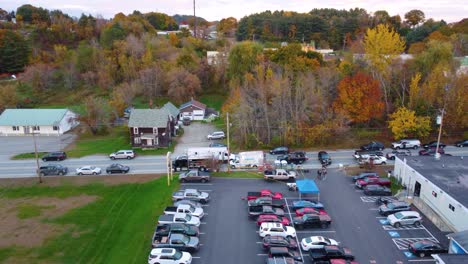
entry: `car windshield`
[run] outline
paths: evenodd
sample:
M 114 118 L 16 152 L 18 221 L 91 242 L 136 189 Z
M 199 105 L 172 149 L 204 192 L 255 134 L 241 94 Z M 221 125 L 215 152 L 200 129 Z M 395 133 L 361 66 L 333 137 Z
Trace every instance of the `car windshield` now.
M 183 252 L 177 251 L 176 251 L 174 255 L 174 259 L 178 260 L 181 259 L 183 254 L 181 253 Z
M 190 221 L 191 220 L 191 216 L 190 215 L 186 215 L 185 218 L 186 221 Z
M 329 157 L 330 156 L 326 153 L 323 153 L 322 155 L 322 159 L 328 159 Z
M 323 239 L 327 244 L 331 244 L 331 241 L 327 238 L 324 237 Z
M 313 240 L 309 237 L 308 237 L 304 239 L 306 243 L 311 243 L 312 241 Z
M 192 212 L 195 211 L 195 207 L 191 205 L 189 205 L 190 212 L 191 210 Z
M 185 244 L 189 244 L 188 243 L 190 240 L 188 236 L 183 235 L 181 239 Z
M 390 209 L 394 209 L 395 207 L 396 206 L 392 203 L 388 203 L 390 204 L 387 204 L 387 208 Z
M 398 219 L 400 219 L 404 217 L 404 215 L 400 212 L 397 213 L 393 215 Z

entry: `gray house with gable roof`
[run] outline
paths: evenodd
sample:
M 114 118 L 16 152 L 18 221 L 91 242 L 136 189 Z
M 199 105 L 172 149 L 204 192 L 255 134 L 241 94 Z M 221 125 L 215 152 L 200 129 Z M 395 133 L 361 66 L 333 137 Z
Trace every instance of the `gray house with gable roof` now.
M 171 136 L 176 136 L 177 131 L 178 127 L 178 123 L 180 116 L 180 114 L 179 109 L 170 102 L 168 102 L 160 109 L 164 109 L 169 113 L 170 125 Z
M 129 119 L 128 125 L 130 132 L 130 139 L 133 147 L 150 148 L 168 147 L 171 141 L 171 124 L 170 115 L 166 108 L 164 109 L 136 109 L 132 110 Z

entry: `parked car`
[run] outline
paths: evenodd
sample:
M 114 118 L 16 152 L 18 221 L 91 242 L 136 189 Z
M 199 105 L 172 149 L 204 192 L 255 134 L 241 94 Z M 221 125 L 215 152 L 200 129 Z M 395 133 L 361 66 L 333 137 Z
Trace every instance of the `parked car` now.
M 293 221 L 295 227 L 299 229 L 308 228 L 319 227 L 324 228 L 328 228 L 332 221 L 329 215 L 321 215 L 309 214 L 305 214 L 305 215 L 298 217 L 294 217 L 292 221 Z
M 328 214 L 325 210 L 321 209 L 309 208 L 303 208 L 295 210 L 295 215 L 298 216 L 302 216 L 306 214 L 324 215 L 328 215 Z
M 282 193 L 278 192 L 272 192 L 271 190 L 267 189 L 263 189 L 258 192 L 248 192 L 247 195 L 247 199 L 248 201 L 258 199 L 256 198 L 263 197 L 270 197 L 273 199 L 283 199 L 283 197 Z
M 153 246 L 156 248 L 171 248 L 178 249 L 182 251 L 184 251 L 193 252 L 198 250 L 200 245 L 199 238 L 194 236 L 187 236 L 183 234 L 170 234 L 167 236 L 163 236 L 157 239 L 153 242 Z
M 379 214 L 385 216 L 396 213 L 402 211 L 410 211 L 411 209 L 410 205 L 408 203 L 399 201 L 395 201 L 397 202 L 390 202 L 386 204 L 381 205 L 379 208 Z
M 267 258 L 266 263 L 267 264 L 302 264 L 302 261 L 297 261 L 292 258 L 284 257 L 273 257 L 271 258 Z
M 418 212 L 412 211 L 403 211 L 387 216 L 387 221 L 388 219 L 389 224 L 395 227 L 399 227 L 405 225 L 411 225 L 418 226 L 422 223 L 422 218 Z
M 308 157 L 307 157 L 305 152 L 301 151 L 298 151 L 282 155 L 277 157 L 277 160 L 282 161 L 284 160 L 285 161 L 289 164 L 301 164 L 308 160 Z
M 366 158 L 370 156 L 370 155 L 383 156 L 384 156 L 383 152 L 382 151 L 368 150 L 363 150 L 359 149 L 361 150 L 355 150 L 353 156 L 355 159 Z
M 172 248 L 154 248 L 156 249 L 152 249 L 149 255 L 148 260 L 148 264 L 191 264 L 192 262 L 192 258 L 191 254 L 187 252 L 183 252 Z
M 204 211 L 203 208 L 199 207 L 194 207 L 190 205 L 186 204 L 181 204 L 183 205 L 173 206 L 167 206 L 164 210 L 164 214 L 169 215 L 173 214 L 184 213 L 188 215 L 197 217 L 201 219 L 204 215 Z
M 436 148 L 437 146 L 437 141 L 432 141 L 423 145 L 423 148 L 427 149 L 430 148 Z M 446 144 L 445 144 L 441 142 L 439 142 L 439 148 L 443 148 L 442 149 L 446 147 Z
M 214 142 L 210 144 L 209 147 L 227 147 L 227 145 L 220 143 L 218 143 Z
M 375 172 L 364 172 L 357 175 L 353 176 L 352 177 L 353 182 L 356 182 L 358 180 L 363 179 L 367 177 L 373 177 L 377 178 L 379 177 L 377 173 Z
M 58 164 L 51 164 L 47 165 L 44 165 L 39 168 L 39 173 L 41 176 L 56 175 L 66 175 L 68 171 L 68 168 Z
M 395 160 L 396 156 L 410 156 L 412 155 L 410 150 L 393 150 L 393 151 L 386 154 L 386 158 L 390 160 Z
M 331 164 L 332 162 L 330 155 L 325 151 L 319 151 L 318 154 L 318 159 L 321 164 L 327 166 Z
M 301 240 L 301 246 L 302 250 L 307 251 L 311 249 L 322 248 L 325 246 L 333 245 L 337 246 L 338 242 L 336 240 L 327 238 L 322 236 L 310 236 L 312 237 L 307 237 Z
M 106 172 L 107 174 L 118 173 L 128 173 L 130 169 L 130 167 L 124 165 L 113 163 L 115 164 L 112 164 L 106 168 Z
M 167 236 L 171 233 L 178 233 L 183 234 L 189 236 L 199 236 L 199 228 L 195 226 L 191 226 L 183 223 L 172 223 L 170 224 L 158 224 L 153 235 L 152 242 L 156 240 L 157 237 L 166 236 Z
M 311 208 L 320 209 L 324 209 L 324 205 L 319 202 L 312 201 L 306 200 L 300 200 L 298 201 L 294 201 L 292 207 L 290 207 L 294 210 L 304 208 Z
M 282 147 L 277 147 L 272 150 L 270 150 L 270 154 L 273 155 L 284 155 L 289 153 L 289 148 L 284 146 L 280 146 Z
M 423 149 L 419 151 L 419 155 L 422 156 L 434 156 L 436 152 L 436 148 L 434 147 L 430 147 L 432 148 Z M 443 148 L 439 148 L 438 151 L 439 154 L 445 154 L 445 152 Z
M 190 171 L 179 174 L 179 181 L 182 182 L 186 182 L 199 181 L 203 183 L 208 182 L 211 180 L 211 177 L 209 172 L 205 172 L 197 170 L 190 170 Z
M 190 117 L 184 117 L 182 121 L 183 125 L 185 126 L 189 126 L 191 124 L 191 120 Z
M 202 208 L 202 204 L 198 202 L 190 200 L 179 200 L 173 203 L 175 204 L 172 205 L 177 206 L 183 204 L 187 204 L 192 206 L 196 208 Z
M 174 192 L 172 196 L 173 201 L 188 200 L 190 200 L 202 203 L 207 203 L 210 199 L 209 194 L 206 192 L 201 192 L 196 189 L 185 189 L 185 190 Z
M 374 196 L 391 196 L 392 194 L 392 192 L 390 188 L 378 185 L 368 185 L 363 188 L 364 192 L 365 195 Z
M 263 238 L 263 237 L 270 236 L 277 236 L 295 238 L 296 236 L 296 231 L 293 227 L 287 226 L 285 226 L 279 223 L 262 223 L 259 229 L 259 236 Z
M 416 149 L 420 147 L 421 146 L 421 142 L 419 140 L 415 139 L 401 139 L 400 141 L 392 143 L 392 149 Z
M 367 158 L 360 158 L 358 162 L 361 165 L 370 164 L 371 162 L 375 165 L 384 165 L 387 163 L 387 159 L 385 157 L 381 156 L 372 155 Z
M 84 166 L 76 169 L 76 174 L 79 175 L 96 175 L 101 174 L 101 168 L 93 166 Z
M 208 135 L 207 134 L 207 139 L 211 140 L 216 139 L 224 139 L 226 137 L 224 132 L 222 131 L 217 131 L 212 133 Z
M 262 214 L 258 216 L 257 221 L 257 226 L 261 226 L 262 223 L 280 223 L 286 226 L 290 225 L 290 219 L 284 216 L 280 216 L 269 214 Z
M 50 161 L 62 161 L 66 159 L 67 157 L 66 153 L 62 151 L 57 151 L 55 152 L 51 152 L 46 154 L 41 158 L 43 162 Z
M 163 215 L 159 216 L 158 220 L 158 224 L 163 224 L 182 223 L 198 227 L 200 226 L 200 218 L 183 213 L 178 213 L 174 214 L 168 215 Z
M 391 186 L 391 182 L 389 179 L 385 178 L 367 177 L 366 178 L 359 180 L 356 181 L 355 184 L 356 187 L 361 189 L 369 185 L 377 185 L 390 187 Z
M 270 247 L 269 253 L 269 257 L 271 258 L 276 257 L 284 257 L 293 258 L 293 259 L 298 261 L 302 261 L 302 258 L 299 252 L 293 250 L 286 247 Z
M 464 139 L 466 140 L 463 140 L 455 142 L 455 146 L 458 147 L 467 147 L 468 145 L 468 139 Z
M 109 156 L 109 158 L 113 160 L 118 159 L 133 159 L 135 156 L 135 154 L 133 150 L 119 150 L 119 151 L 112 153 Z
M 248 202 L 248 206 L 257 206 L 266 205 L 274 207 L 284 208 L 285 204 L 285 201 L 281 199 L 274 199 L 270 197 L 260 197 L 254 200 L 249 200 Z
M 376 150 L 381 151 L 385 148 L 383 144 L 379 142 L 375 141 L 373 141 L 369 143 L 360 147 L 363 150 L 370 150 L 374 151 Z
M 249 217 L 256 219 L 259 215 L 265 214 L 269 214 L 276 215 L 281 217 L 285 215 L 285 213 L 283 209 L 277 208 L 270 206 L 262 205 L 264 206 L 252 206 L 248 207 L 248 213 Z
M 268 236 L 264 238 L 263 239 L 263 248 L 267 250 L 271 248 L 272 247 L 286 247 L 290 249 L 297 249 L 298 247 L 296 240 L 296 239 L 291 238 L 287 238 L 279 236 Z
M 421 241 L 415 242 L 408 245 L 408 250 L 415 255 L 421 257 L 430 256 L 431 254 L 435 254 L 448 253 L 448 249 L 444 247 L 439 243 L 434 242 L 429 240 L 423 240 Z
M 330 245 L 332 246 L 325 246 L 321 248 L 313 249 L 309 250 L 310 257 L 312 258 L 313 262 L 313 263 L 317 263 L 319 261 L 324 261 L 334 259 L 339 259 L 354 260 L 354 256 L 351 251 L 347 248 L 345 248 L 340 246 L 336 246 Z
M 264 173 L 264 179 L 269 180 L 289 180 L 291 181 L 296 179 L 297 175 L 295 171 L 291 171 L 283 169 L 277 169 L 273 170 L 265 170 Z

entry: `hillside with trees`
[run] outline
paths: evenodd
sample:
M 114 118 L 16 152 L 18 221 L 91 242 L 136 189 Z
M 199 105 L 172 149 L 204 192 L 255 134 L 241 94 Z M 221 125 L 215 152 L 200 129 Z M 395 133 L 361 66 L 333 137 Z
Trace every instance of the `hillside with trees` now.
M 435 117 L 445 105 L 444 136 L 462 137 L 468 126 L 468 81 L 467 73 L 460 70 L 460 57 L 468 55 L 468 19 L 452 24 L 427 18 L 420 10 L 410 10 L 403 19 L 398 16 L 391 16 L 385 11 L 378 11 L 372 14 L 359 8 L 349 10 L 315 9 L 306 14 L 284 11 L 265 12 L 247 16 L 238 21 L 231 17 L 217 23 L 218 39 L 210 40 L 192 37 L 186 29 L 177 34 L 157 35 L 159 31 L 171 31 L 179 29 L 179 22 L 194 27 L 190 16 L 169 16 L 158 12 L 123 14 L 116 14 L 111 20 L 85 15 L 75 18 L 56 10 L 52 11 L 30 5 L 23 5 L 13 12 L 0 10 L 0 15 L 6 18 L 0 24 L 0 70 L 3 76 L 16 75 L 18 80 L 0 82 L 0 109 L 11 107 L 74 107 L 79 110 L 83 121 L 93 133 L 98 133 L 129 106 L 154 107 L 167 100 L 177 103 L 207 95 L 218 95 L 227 98 L 222 109 L 223 117 L 230 112 L 233 139 L 239 148 L 267 147 L 279 144 L 301 147 L 310 147 L 330 144 L 362 131 L 387 138 L 413 136 L 428 137 L 436 130 Z M 325 57 L 316 52 L 303 50 L 301 45 L 313 42 L 317 48 L 335 49 L 334 55 Z M 207 51 L 227 52 L 228 56 L 209 66 L 206 56 Z M 197 26 L 203 30 L 214 24 L 197 17 Z M 401 53 L 410 53 L 412 57 L 400 57 Z

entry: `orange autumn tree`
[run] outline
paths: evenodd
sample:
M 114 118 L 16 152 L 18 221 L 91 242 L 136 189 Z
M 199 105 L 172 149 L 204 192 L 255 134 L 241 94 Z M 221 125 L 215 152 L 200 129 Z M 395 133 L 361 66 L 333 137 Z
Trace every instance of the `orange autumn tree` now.
M 354 76 L 349 76 L 342 79 L 338 85 L 338 94 L 333 104 L 335 111 L 343 113 L 356 123 L 363 123 L 368 121 L 373 118 L 377 118 L 382 116 L 384 108 L 384 104 L 382 100 L 382 94 L 379 86 L 379 82 L 368 75 L 358 71 Z

